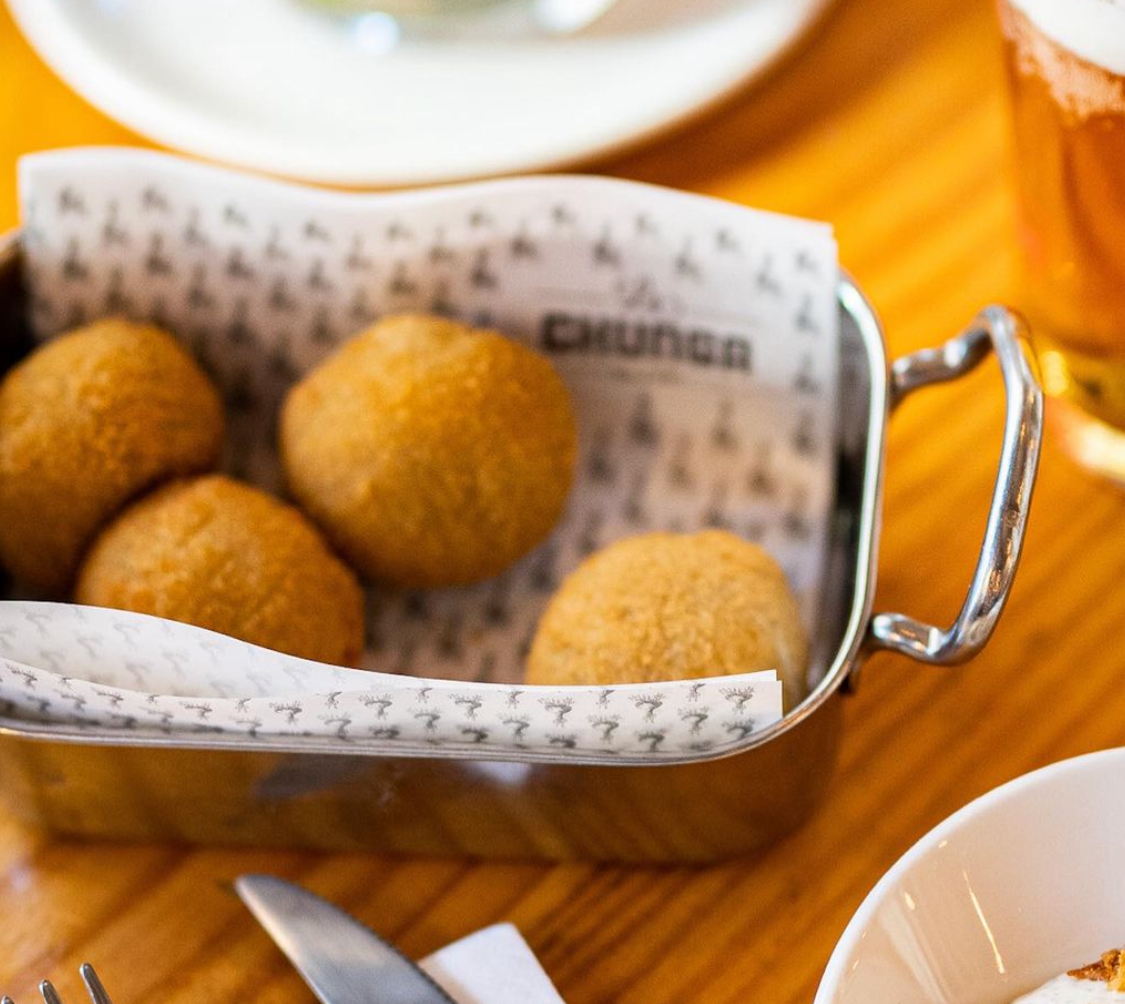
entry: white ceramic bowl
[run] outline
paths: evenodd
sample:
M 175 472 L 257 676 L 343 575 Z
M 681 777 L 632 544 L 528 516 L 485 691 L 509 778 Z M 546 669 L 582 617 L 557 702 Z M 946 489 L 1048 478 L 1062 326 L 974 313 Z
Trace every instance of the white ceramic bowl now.
M 1125 773 L 1125 749 L 1114 749 L 1069 760 L 1016 779 L 966 806 L 924 837 L 892 867 L 864 901 L 834 951 L 816 997 L 816 1004 L 1005 1004 L 1065 970 L 1096 959 L 1104 949 L 1125 945 L 1125 804 L 1121 795 Z

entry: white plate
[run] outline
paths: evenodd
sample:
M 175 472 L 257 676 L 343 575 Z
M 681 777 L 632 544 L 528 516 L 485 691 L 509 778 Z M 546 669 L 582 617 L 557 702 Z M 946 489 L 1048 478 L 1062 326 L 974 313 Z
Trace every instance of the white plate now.
M 1121 879 L 1125 848 L 1125 802 L 1119 796 L 1125 776 L 1125 750 L 1117 749 L 1065 761 L 1013 781 L 970 804 L 933 830 L 892 867 L 862 904 L 834 951 L 814 1004 L 1004 1004 L 1069 969 L 1097 960 L 1104 950 L 1125 945 L 1125 886 Z
M 59 75 L 88 100 L 127 126 L 163 144 L 216 160 L 292 177 L 341 184 L 414 184 L 556 167 L 645 138 L 711 103 L 762 71 L 809 26 L 828 0 L 622 0 L 581 35 L 533 42 L 416 44 L 382 56 L 363 51 L 336 21 L 289 0 L 7 0 L 29 40 Z

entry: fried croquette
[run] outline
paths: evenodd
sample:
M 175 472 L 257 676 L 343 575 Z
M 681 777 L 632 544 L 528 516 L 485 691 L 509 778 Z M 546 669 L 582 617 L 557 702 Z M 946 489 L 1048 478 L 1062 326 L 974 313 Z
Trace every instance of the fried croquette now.
M 68 588 L 83 552 L 99 529 L 138 493 L 165 480 L 211 470 L 220 454 L 224 423 L 220 397 L 208 378 L 174 337 L 156 327 L 110 318 L 51 340 L 10 371 L 0 385 L 0 560 L 21 583 L 55 595 Z
M 593 554 L 566 578 L 541 618 L 528 660 L 526 678 L 528 683 L 558 685 L 608 685 L 698 678 L 776 669 L 784 686 L 786 707 L 794 707 L 804 694 L 808 648 L 797 605 L 779 565 L 761 548 L 725 531 L 706 531 L 692 534 L 652 533 L 624 539 Z
M 362 651 L 364 639 L 364 598 L 354 573 L 330 551 L 318 532 L 299 511 L 256 489 L 218 474 L 169 484 L 132 505 L 100 534 L 79 572 L 75 599 L 78 603 L 140 612 L 200 626 L 292 655 L 332 664 L 354 664 Z
M 562 512 L 573 479 L 577 438 L 574 414 L 568 392 L 549 361 L 536 352 L 493 331 L 477 330 L 440 318 L 404 315 L 387 318 L 352 339 L 292 389 L 282 411 L 280 445 L 289 488 L 295 498 L 359 572 L 373 580 L 404 587 L 438 587 L 468 584 L 496 575 L 522 557 L 549 534 Z

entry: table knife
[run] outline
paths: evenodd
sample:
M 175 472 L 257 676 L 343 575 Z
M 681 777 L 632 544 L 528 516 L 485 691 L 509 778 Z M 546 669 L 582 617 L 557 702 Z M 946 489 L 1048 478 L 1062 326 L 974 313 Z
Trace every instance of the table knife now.
M 295 967 L 322 1004 L 455 1004 L 451 997 L 419 967 L 395 948 L 342 910 L 301 887 L 270 875 L 243 875 L 234 885 L 240 898 Z

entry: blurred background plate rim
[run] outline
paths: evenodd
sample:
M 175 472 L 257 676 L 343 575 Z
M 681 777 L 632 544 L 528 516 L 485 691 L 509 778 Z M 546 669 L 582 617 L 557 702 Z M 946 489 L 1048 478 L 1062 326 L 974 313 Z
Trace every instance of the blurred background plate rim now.
M 449 143 L 445 154 L 417 151 L 410 167 L 389 162 L 383 151 L 360 150 L 348 159 L 324 160 L 302 143 L 287 144 L 274 131 L 249 136 L 232 120 L 217 120 L 187 94 L 147 86 L 147 77 L 122 71 L 96 34 L 86 32 L 73 12 L 89 0 L 7 0 L 8 7 L 27 40 L 51 69 L 78 94 L 116 122 L 163 146 L 216 162 L 292 179 L 341 186 L 404 186 L 469 180 L 497 175 L 557 169 L 634 148 L 701 115 L 767 73 L 799 43 L 830 6 L 833 0 L 749 0 L 711 18 L 717 26 L 784 13 L 785 25 L 763 50 L 749 32 L 739 61 L 731 55 L 716 69 L 704 70 L 710 59 L 698 58 L 687 67 L 676 66 L 677 98 L 668 97 L 660 108 L 635 108 L 633 115 L 587 136 L 576 134 L 577 115 L 565 122 L 550 118 L 556 138 L 535 150 L 498 147 L 467 162 L 458 143 Z M 692 25 L 657 32 L 574 38 L 588 53 L 599 50 L 636 51 L 639 45 L 662 53 L 677 35 L 678 53 L 689 52 Z M 493 65 L 499 55 L 527 68 L 528 46 L 481 46 L 477 63 Z M 578 79 L 587 67 L 581 51 L 575 53 L 573 76 Z M 561 109 L 564 100 L 558 87 L 555 100 Z M 562 40 L 538 45 L 573 44 Z

